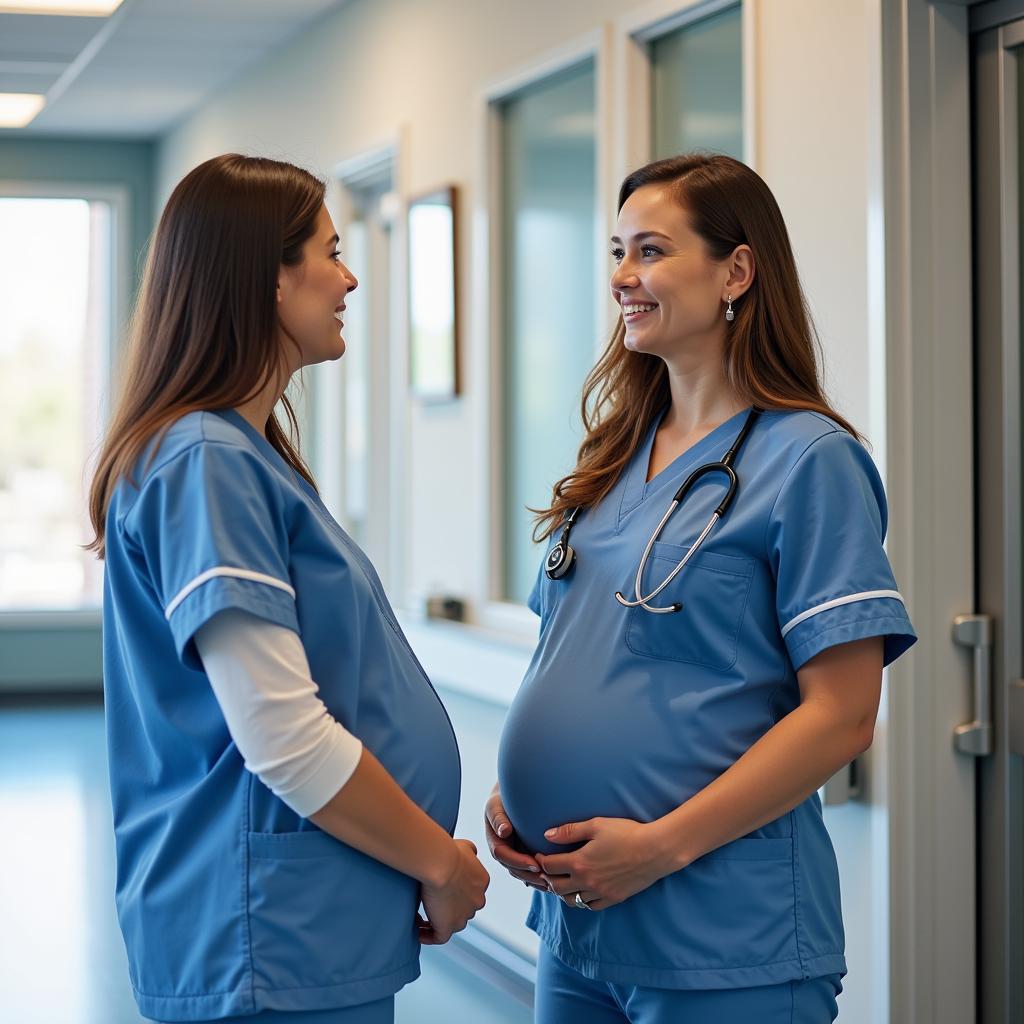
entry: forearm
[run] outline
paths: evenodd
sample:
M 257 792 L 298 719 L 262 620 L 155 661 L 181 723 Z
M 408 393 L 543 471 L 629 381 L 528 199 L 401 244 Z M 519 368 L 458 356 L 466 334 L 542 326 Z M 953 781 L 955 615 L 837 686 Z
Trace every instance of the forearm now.
M 364 748 L 358 766 L 347 782 L 323 808 L 309 817 L 319 828 L 373 858 L 428 885 L 441 887 L 448 881 L 458 865 L 458 851 L 453 838 L 411 800 L 371 752 Z
M 828 707 L 809 702 L 800 705 L 765 734 L 722 775 L 681 806 L 651 825 L 665 874 L 683 868 L 701 856 L 782 816 L 807 798 L 843 766 L 865 749 L 868 735 L 863 724 L 838 722 Z

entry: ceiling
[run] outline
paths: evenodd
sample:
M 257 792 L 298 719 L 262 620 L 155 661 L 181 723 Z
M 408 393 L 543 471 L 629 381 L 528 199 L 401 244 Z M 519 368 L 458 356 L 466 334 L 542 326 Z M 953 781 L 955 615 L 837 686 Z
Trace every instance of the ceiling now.
M 127 0 L 109 17 L 81 17 L 0 13 L 0 92 L 46 93 L 47 105 L 27 128 L 4 131 L 2 135 L 93 136 L 138 138 L 160 136 L 221 86 L 347 0 Z

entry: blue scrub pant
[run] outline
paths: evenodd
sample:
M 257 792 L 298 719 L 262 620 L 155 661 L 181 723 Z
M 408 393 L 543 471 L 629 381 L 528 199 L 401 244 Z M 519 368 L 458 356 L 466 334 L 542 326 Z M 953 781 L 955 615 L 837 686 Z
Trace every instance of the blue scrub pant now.
M 394 997 L 390 996 L 378 1001 L 339 1009 L 316 1011 L 279 1011 L 269 1010 L 252 1015 L 231 1017 L 205 1021 L 191 1022 L 191 1024 L 394 1024 Z
M 836 998 L 842 990 L 839 974 L 760 987 L 710 990 L 680 990 L 613 984 L 589 979 L 560 961 L 541 943 L 538 962 L 535 1002 L 535 1024 L 697 1024 L 828 1024 L 838 1017 Z

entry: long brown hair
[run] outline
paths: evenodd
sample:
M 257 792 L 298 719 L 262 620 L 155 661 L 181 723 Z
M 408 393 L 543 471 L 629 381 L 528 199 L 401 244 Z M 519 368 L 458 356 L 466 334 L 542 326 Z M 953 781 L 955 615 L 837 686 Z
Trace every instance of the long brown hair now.
M 727 381 L 746 403 L 767 410 L 812 410 L 828 416 L 860 440 L 860 434 L 830 406 L 821 386 L 817 353 L 820 347 L 801 288 L 789 237 L 779 207 L 764 181 L 745 164 L 724 155 L 691 154 L 655 161 L 629 174 L 622 183 L 618 199 L 619 211 L 635 190 L 650 184 L 670 184 L 675 199 L 689 214 L 690 226 L 702 238 L 712 259 L 723 261 L 742 243 L 752 248 L 756 271 L 752 286 L 735 304 L 735 319 L 729 327 L 723 355 Z M 641 443 L 655 416 L 671 402 L 666 363 L 658 356 L 631 351 L 624 346 L 625 327 L 620 314 L 611 340 L 584 384 L 581 412 L 585 433 L 573 471 L 554 484 L 551 506 L 536 511 L 535 540 L 549 536 L 573 507 L 594 507 L 609 493 Z
M 151 438 L 160 438 L 173 422 L 191 411 L 233 408 L 258 394 L 282 369 L 285 360 L 277 321 L 276 288 L 280 267 L 301 264 L 303 244 L 314 234 L 326 185 L 305 170 L 286 162 L 226 153 L 201 164 L 184 177 L 169 198 L 154 236 L 132 324 L 127 360 L 113 417 L 101 448 L 90 491 L 89 512 L 96 538 L 86 547 L 105 557 L 105 519 L 112 493 L 122 476 L 134 484 L 131 471 Z M 264 430 L 268 441 L 299 474 L 315 487 L 314 479 L 299 452 L 298 423 L 286 396 L 282 400 L 290 427 L 287 434 L 272 412 Z

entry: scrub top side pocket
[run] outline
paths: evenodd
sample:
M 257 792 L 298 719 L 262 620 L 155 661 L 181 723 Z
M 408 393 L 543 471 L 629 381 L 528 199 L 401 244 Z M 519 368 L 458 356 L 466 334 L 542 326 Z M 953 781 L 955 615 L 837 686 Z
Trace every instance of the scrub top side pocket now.
M 668 614 L 651 613 L 639 607 L 628 610 L 626 642 L 630 650 L 641 656 L 700 665 L 725 671 L 735 663 L 738 652 L 738 639 L 747 604 L 755 563 L 753 559 L 701 551 L 651 603 L 652 607 L 661 607 L 676 603 L 683 605 L 679 611 Z M 644 590 L 647 594 L 668 577 L 690 549 L 684 546 L 658 542 L 653 545 L 643 579 Z M 633 597 L 633 583 L 631 579 L 623 593 Z
M 371 1001 L 388 995 L 418 975 L 419 940 L 415 922 L 419 888 L 415 881 L 318 830 L 288 833 L 248 833 L 248 904 L 253 977 L 259 1007 L 281 1010 L 312 1008 L 302 994 L 321 989 L 323 1008 Z

